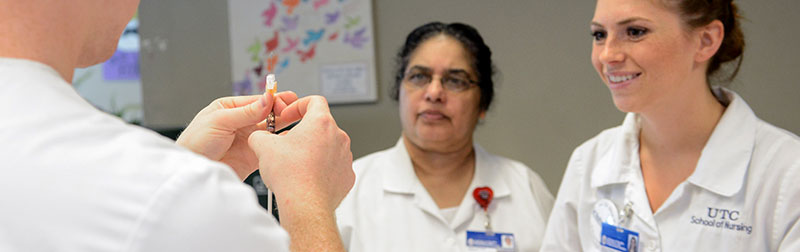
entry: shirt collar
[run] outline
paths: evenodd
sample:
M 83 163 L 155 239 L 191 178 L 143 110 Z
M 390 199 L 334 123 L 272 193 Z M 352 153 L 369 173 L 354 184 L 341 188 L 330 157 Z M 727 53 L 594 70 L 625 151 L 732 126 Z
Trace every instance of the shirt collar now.
M 724 103 L 730 101 L 721 118 L 703 149 L 695 171 L 686 181 L 715 193 L 728 197 L 733 195 L 741 189 L 754 146 L 757 120 L 755 114 L 739 95 L 725 88 L 714 87 L 714 94 Z M 613 136 L 613 141 L 609 147 L 599 146 L 600 151 L 607 151 L 601 157 L 592 173 L 591 186 L 595 188 L 611 184 L 628 183 L 636 173 L 634 169 L 638 168 L 638 136 L 640 127 L 639 116 L 633 113 L 628 113 L 620 129 L 619 136 Z
M 33 70 L 37 71 L 41 74 L 53 76 L 61 79 L 60 75 L 55 69 L 50 66 L 40 62 L 31 60 L 18 58 L 14 58 L 0 57 L 0 67 L 5 68 L 17 68 Z
M 612 184 L 627 183 L 635 173 L 635 169 L 639 167 L 637 163 L 638 161 L 638 137 L 640 126 L 639 116 L 634 113 L 628 113 L 625 118 L 622 125 L 615 132 L 617 135 L 611 136 L 612 140 L 608 146 L 599 146 L 597 151 L 601 152 L 600 158 L 592 172 L 591 183 L 591 187 L 596 188 Z M 602 140 L 597 142 L 603 144 Z
M 739 95 L 727 89 L 716 87 L 713 92 L 722 101 L 730 101 L 721 118 L 704 148 L 694 173 L 688 178 L 689 182 L 712 192 L 729 197 L 740 191 L 742 187 L 755 143 L 756 128 L 758 120 L 753 111 Z
M 383 189 L 390 192 L 413 194 L 417 192 L 417 189 L 422 187 L 421 183 L 414 172 L 410 157 L 402 138 L 397 143 L 390 151 L 391 153 L 385 161 L 391 168 L 387 169 L 383 174 Z M 471 194 L 475 187 L 489 186 L 493 191 L 495 198 L 504 197 L 510 195 L 510 190 L 505 182 L 499 167 L 494 167 L 497 162 L 493 156 L 476 143 L 474 143 L 473 147 L 475 151 L 476 163 L 476 170 L 469 189 L 468 194 Z
M 468 193 L 471 194 L 476 187 L 489 187 L 492 189 L 494 198 L 501 198 L 510 195 L 510 189 L 508 188 L 508 184 L 503 176 L 502 167 L 498 167 L 499 163 L 496 156 L 491 155 L 476 143 L 473 146 L 475 151 L 476 161 L 476 170 Z
M 393 148 L 389 149 L 390 155 L 386 155 L 386 159 L 382 161 L 387 165 L 383 174 L 383 186 L 384 190 L 397 193 L 403 193 L 412 194 L 415 192 L 414 188 L 421 185 L 414 172 L 410 158 L 402 138 L 402 136 Z
M 0 57 L 0 82 L 4 83 L 0 87 L 3 95 L 21 95 L 8 91 L 13 85 L 22 86 L 26 88 L 35 87 L 45 88 L 58 94 L 63 97 L 82 102 L 89 105 L 77 92 L 69 82 L 65 81 L 59 73 L 52 67 L 46 64 L 40 62 L 27 59 Z M 41 94 L 36 92 L 30 95 L 36 96 Z

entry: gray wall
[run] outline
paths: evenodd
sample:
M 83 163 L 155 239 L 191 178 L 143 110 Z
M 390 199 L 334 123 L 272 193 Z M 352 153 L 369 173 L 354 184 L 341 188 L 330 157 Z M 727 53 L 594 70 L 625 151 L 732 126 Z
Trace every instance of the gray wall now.
M 340 127 L 351 135 L 353 156 L 358 157 L 393 145 L 401 135 L 396 102 L 388 98 L 388 89 L 392 83 L 393 58 L 407 33 L 417 26 L 433 20 L 470 23 L 480 31 L 494 52 L 494 59 L 499 70 L 496 100 L 486 119 L 477 129 L 475 137 L 488 151 L 525 162 L 542 176 L 553 193 L 557 191 L 566 163 L 573 148 L 602 130 L 619 124 L 624 117 L 613 105 L 608 91 L 596 75 L 590 63 L 591 42 L 588 25 L 593 14 L 593 1 L 525 0 L 488 1 L 484 0 L 456 0 L 440 1 L 418 0 L 376 0 L 374 5 L 379 101 L 375 103 L 333 106 L 332 111 Z M 172 38 L 169 49 L 160 61 L 157 56 L 148 61 L 144 52 L 142 63 L 146 124 L 153 127 L 179 126 L 185 123 L 214 97 L 229 95 L 229 64 L 224 55 L 228 40 L 218 38 L 227 28 L 224 0 L 176 0 L 166 1 L 144 0 L 140 11 L 142 36 L 146 38 L 159 30 Z M 800 133 L 800 119 L 796 112 L 800 107 L 800 88 L 794 75 L 798 68 L 800 28 L 796 25 L 800 20 L 794 13 L 800 9 L 800 1 L 738 1 L 747 19 L 743 25 L 748 45 L 742 70 L 732 87 L 744 97 L 762 119 L 796 133 Z M 188 29 L 182 26 L 204 24 L 202 31 Z M 179 43 L 182 49 L 178 52 L 171 52 Z
M 156 129 L 165 129 L 185 126 L 197 113 L 214 99 L 232 94 L 229 48 L 227 2 L 216 0 L 141 0 L 139 13 L 141 41 L 140 67 L 142 86 L 142 98 L 144 113 L 143 125 Z

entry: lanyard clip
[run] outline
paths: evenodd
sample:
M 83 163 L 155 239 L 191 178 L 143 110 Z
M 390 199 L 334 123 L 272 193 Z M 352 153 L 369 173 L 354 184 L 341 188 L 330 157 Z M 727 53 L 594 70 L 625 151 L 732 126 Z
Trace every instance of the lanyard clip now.
M 493 190 L 489 187 L 477 187 L 473 192 L 473 196 L 476 201 L 484 211 L 486 217 L 485 226 L 487 232 L 491 232 L 491 224 L 490 217 L 488 211 L 489 206 L 493 198 Z
M 633 213 L 633 211 L 632 207 L 633 203 L 631 202 L 627 202 L 623 208 L 619 213 L 620 218 L 619 225 L 620 226 L 627 223 L 632 217 Z

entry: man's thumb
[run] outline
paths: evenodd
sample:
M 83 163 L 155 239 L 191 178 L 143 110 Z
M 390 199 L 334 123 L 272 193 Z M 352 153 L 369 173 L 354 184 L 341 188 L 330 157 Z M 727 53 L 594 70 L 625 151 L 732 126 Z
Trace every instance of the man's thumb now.
M 257 100 L 244 106 L 228 109 L 218 110 L 219 116 L 221 117 L 219 121 L 220 125 L 230 130 L 236 130 L 248 126 L 255 125 L 264 120 L 272 109 L 274 97 L 268 94 L 264 94 Z

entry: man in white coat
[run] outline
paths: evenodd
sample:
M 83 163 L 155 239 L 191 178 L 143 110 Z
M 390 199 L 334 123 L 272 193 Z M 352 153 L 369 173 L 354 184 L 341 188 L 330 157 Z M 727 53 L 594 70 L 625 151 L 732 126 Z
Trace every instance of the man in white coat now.
M 352 185 L 354 177 L 348 136 L 336 126 L 323 97 L 298 98 L 291 92 L 271 96 L 261 95 L 218 99 L 198 114 L 178 140 L 178 145 L 150 131 L 126 124 L 117 118 L 98 111 L 80 97 L 70 85 L 74 69 L 99 63 L 110 57 L 125 25 L 136 10 L 139 0 L 91 0 L 69 1 L 30 0 L 0 0 L 0 251 L 287 251 L 328 251 L 343 250 L 333 215 L 334 210 Z M 281 207 L 281 227 L 257 204 L 254 192 L 240 180 L 257 168 L 275 193 Z M 278 126 L 303 119 L 289 134 L 278 136 L 263 132 L 264 120 L 274 105 Z

